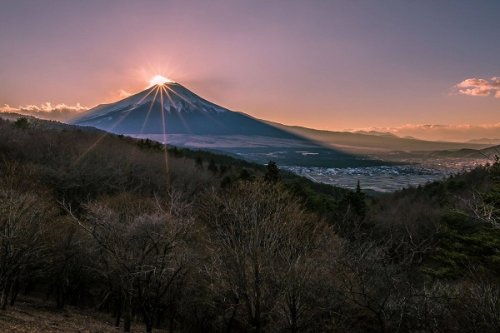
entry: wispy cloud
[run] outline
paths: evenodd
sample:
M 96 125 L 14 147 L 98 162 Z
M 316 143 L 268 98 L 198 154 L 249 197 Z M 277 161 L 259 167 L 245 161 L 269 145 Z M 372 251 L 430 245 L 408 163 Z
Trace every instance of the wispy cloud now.
M 39 105 L 27 105 L 23 106 L 13 107 L 7 104 L 0 108 L 0 112 L 11 112 L 38 117 L 37 118 L 63 121 L 68 120 L 82 112 L 87 111 L 89 108 L 78 103 L 74 105 L 67 105 L 63 103 L 57 104 L 53 104 L 49 102 Z
M 452 88 L 453 93 L 458 94 L 470 96 L 475 96 L 484 97 L 492 95 L 496 98 L 500 98 L 500 77 L 492 77 L 491 79 L 475 78 L 468 78 L 457 84 Z
M 121 89 L 119 91 L 119 96 L 120 98 L 124 98 L 128 97 L 132 95 L 133 94 L 125 90 Z
M 500 123 L 495 123 L 491 124 L 476 125 L 468 124 L 449 125 L 439 124 L 409 124 L 393 127 L 376 127 L 362 129 L 383 132 L 389 132 L 401 137 L 413 137 L 421 139 L 430 140 L 461 141 L 461 142 L 485 138 L 492 139 L 496 142 L 500 142 Z

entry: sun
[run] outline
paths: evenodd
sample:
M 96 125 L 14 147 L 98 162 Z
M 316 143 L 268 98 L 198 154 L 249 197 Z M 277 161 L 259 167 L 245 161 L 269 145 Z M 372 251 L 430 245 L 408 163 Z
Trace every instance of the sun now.
M 168 78 L 158 74 L 159 75 L 156 75 L 152 78 L 151 78 L 149 82 L 150 86 L 161 85 L 163 85 L 167 83 L 171 83 L 175 82 Z

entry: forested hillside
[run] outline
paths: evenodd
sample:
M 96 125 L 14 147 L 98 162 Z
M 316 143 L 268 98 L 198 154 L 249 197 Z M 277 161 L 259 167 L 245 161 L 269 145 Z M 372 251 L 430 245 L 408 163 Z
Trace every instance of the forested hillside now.
M 282 171 L 273 163 L 261 166 L 214 153 L 165 147 L 155 142 L 112 135 L 96 130 L 24 118 L 10 121 L 0 119 L 0 303 L 2 309 L 13 308 L 19 300 L 36 299 L 59 312 L 66 307 L 99 312 L 127 332 L 142 324 L 147 333 L 157 329 L 170 332 L 323 332 L 498 332 L 500 328 L 500 230 L 498 224 L 500 204 L 500 166 L 498 162 L 446 180 L 380 197 L 366 196 L 361 189 L 349 191 L 315 183 Z M 0 312 L 0 327 L 15 325 L 4 312 Z

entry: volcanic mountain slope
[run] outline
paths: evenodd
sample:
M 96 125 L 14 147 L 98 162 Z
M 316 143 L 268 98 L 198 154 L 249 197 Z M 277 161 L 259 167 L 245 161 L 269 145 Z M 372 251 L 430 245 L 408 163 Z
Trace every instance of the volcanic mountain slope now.
M 137 135 L 148 134 L 155 134 L 222 135 L 238 135 L 261 136 L 294 140 L 307 141 L 298 136 L 260 121 L 242 113 L 234 112 L 203 99 L 178 83 L 166 83 L 161 85 L 156 85 L 132 96 L 111 104 L 100 105 L 90 110 L 81 117 L 74 120 L 74 124 L 92 126 L 116 133 Z
M 77 125 L 96 127 L 113 133 L 129 135 L 134 137 L 147 138 L 177 146 L 208 149 L 221 151 L 259 162 L 266 162 L 271 159 L 285 165 L 322 166 L 347 166 L 380 165 L 381 161 L 351 154 L 319 144 L 312 140 L 277 127 L 243 113 L 231 111 L 205 100 L 179 84 L 170 82 L 153 86 L 141 92 L 117 102 L 97 106 L 71 122 Z
M 96 127 L 111 132 L 139 137 L 145 137 L 159 141 L 166 141 L 175 145 L 211 149 L 256 148 L 268 147 L 307 148 L 326 147 L 361 153 L 372 153 L 376 151 L 432 151 L 454 149 L 479 149 L 490 146 L 486 144 L 424 141 L 412 138 L 402 138 L 392 135 L 369 132 L 336 132 L 315 130 L 301 127 L 284 125 L 260 120 L 239 112 L 234 112 L 205 100 L 178 83 L 170 82 L 153 86 L 141 92 L 114 103 L 98 105 L 73 121 L 74 124 Z

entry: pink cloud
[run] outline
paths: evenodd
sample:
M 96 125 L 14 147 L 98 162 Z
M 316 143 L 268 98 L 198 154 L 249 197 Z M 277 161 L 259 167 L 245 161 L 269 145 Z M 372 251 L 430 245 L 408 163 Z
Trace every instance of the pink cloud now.
M 489 80 L 484 79 L 480 78 L 468 78 L 457 84 L 452 89 L 458 94 L 470 96 L 477 96 L 484 97 L 492 95 L 496 98 L 500 98 L 500 77 L 494 77 Z
M 128 97 L 132 95 L 133 94 L 125 90 L 121 89 L 119 91 L 119 96 L 120 98 L 124 98 Z
M 68 120 L 80 113 L 88 110 L 89 108 L 78 103 L 74 105 L 67 105 L 63 103 L 58 104 L 54 104 L 47 102 L 40 105 L 29 105 L 14 107 L 6 104 L 2 107 L 0 107 L 0 112 L 5 113 L 7 112 L 12 113 L 18 113 L 32 116 L 44 119 L 64 121 Z
M 494 77 L 490 80 L 492 80 L 492 86 L 495 87 L 500 88 L 500 77 Z
M 469 140 L 486 138 L 493 139 L 493 141 L 500 143 L 500 123 L 493 123 L 489 124 L 409 124 L 393 127 L 375 127 L 361 129 L 366 131 L 389 132 L 401 137 L 411 137 L 429 140 L 439 140 L 464 142 Z

